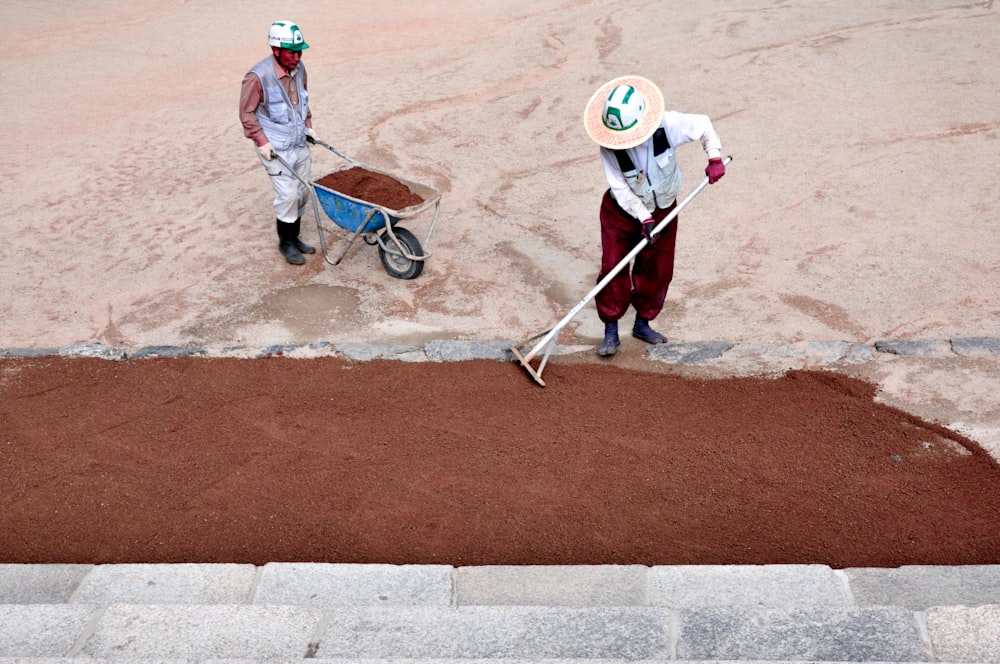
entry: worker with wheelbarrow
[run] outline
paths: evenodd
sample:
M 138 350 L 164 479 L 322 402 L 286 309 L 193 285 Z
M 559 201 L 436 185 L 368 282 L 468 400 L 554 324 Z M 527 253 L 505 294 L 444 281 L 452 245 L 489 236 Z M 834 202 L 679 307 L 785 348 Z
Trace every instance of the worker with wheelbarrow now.
M 283 164 L 289 164 L 304 180 L 309 181 L 312 161 L 307 144 L 307 137 L 315 138 L 308 101 L 306 69 L 301 61 L 302 50 L 309 48 L 298 26 L 291 21 L 281 20 L 270 25 L 268 40 L 272 53 L 254 66 L 244 77 L 240 93 L 239 113 L 245 136 L 254 142 L 258 156 L 271 181 L 275 195 L 273 202 L 280 252 L 288 263 L 298 265 L 306 263 L 303 254 L 315 254 L 315 248 L 303 242 L 299 237 L 302 215 L 311 197 L 309 187 L 294 173 L 289 173 Z
M 673 273 L 677 225 L 677 215 L 665 228 L 654 234 L 660 222 L 673 211 L 683 182 L 674 152 L 679 145 L 698 140 L 709 158 L 706 174 L 709 183 L 714 183 L 725 174 L 721 142 L 709 118 L 705 115 L 665 111 L 662 94 L 654 83 L 640 76 L 623 76 L 605 83 L 593 95 L 584 110 L 584 123 L 587 133 L 600 147 L 601 160 L 609 186 L 603 197 L 600 210 L 602 257 L 598 283 L 617 267 L 642 238 L 649 242 L 635 258 L 630 275 L 627 267 L 619 271 L 595 297 L 598 314 L 605 325 L 604 338 L 596 353 L 601 356 L 613 356 L 619 347 L 618 322 L 630 305 L 637 311 L 631 335 L 650 344 L 665 343 L 668 339 L 648 325 L 661 311 Z

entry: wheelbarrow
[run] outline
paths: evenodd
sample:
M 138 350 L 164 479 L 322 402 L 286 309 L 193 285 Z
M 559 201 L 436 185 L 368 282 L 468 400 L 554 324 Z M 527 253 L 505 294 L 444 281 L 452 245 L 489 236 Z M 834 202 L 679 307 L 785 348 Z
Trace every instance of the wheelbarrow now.
M 326 148 L 348 163 L 338 170 L 356 167 L 394 179 L 422 199 L 420 203 L 396 210 L 337 191 L 322 185 L 315 180 L 308 182 L 277 154 L 272 153 L 287 170 L 309 189 L 324 259 L 328 264 L 336 266 L 343 260 L 360 236 L 368 246 L 377 246 L 382 265 L 390 276 L 401 279 L 413 279 L 421 274 L 425 261 L 432 255 L 423 248 L 429 244 L 438 220 L 441 194 L 434 187 L 409 181 L 357 161 L 323 141 L 309 137 L 308 141 Z M 415 234 L 398 224 L 432 210 L 433 216 L 422 245 Z M 321 206 L 325 214 L 339 229 L 344 245 L 335 258 L 331 258 L 332 247 L 328 247 L 326 229 L 319 211 Z

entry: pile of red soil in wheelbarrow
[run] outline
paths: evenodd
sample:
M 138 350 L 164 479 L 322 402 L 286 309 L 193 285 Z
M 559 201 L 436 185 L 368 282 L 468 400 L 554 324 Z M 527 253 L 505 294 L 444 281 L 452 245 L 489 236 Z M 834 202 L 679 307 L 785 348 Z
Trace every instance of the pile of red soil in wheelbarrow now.
M 398 210 L 422 203 L 424 199 L 413 192 L 403 183 L 390 176 L 358 166 L 355 166 L 333 172 L 318 179 L 316 183 L 346 196 L 392 210 Z
M 549 364 L 546 388 L 539 387 L 515 364 L 490 361 L 419 363 L 271 357 L 257 360 L 186 358 L 115 361 L 80 358 L 0 358 L 0 563 L 241 562 L 297 561 L 480 564 L 724 564 L 825 563 L 835 567 L 1000 563 L 1000 468 L 974 441 L 874 401 L 875 386 L 831 372 L 792 372 L 780 378 L 693 379 L 593 365 Z

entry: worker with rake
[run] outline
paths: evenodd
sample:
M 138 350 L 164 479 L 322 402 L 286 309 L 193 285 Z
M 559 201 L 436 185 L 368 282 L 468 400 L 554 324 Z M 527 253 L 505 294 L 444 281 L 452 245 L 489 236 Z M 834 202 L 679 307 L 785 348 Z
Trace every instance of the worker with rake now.
M 300 265 L 305 263 L 304 254 L 314 254 L 316 249 L 300 240 L 301 216 L 310 199 L 310 192 L 294 174 L 286 172 L 278 156 L 295 169 L 300 176 L 308 181 L 311 170 L 311 157 L 306 140 L 308 136 L 315 138 L 308 102 L 306 71 L 301 61 L 302 51 L 309 48 L 298 26 L 289 20 L 275 21 L 269 29 L 268 38 L 271 54 L 255 65 L 243 78 L 239 104 L 239 113 L 245 136 L 254 142 L 258 156 L 271 181 L 275 195 L 273 202 L 280 252 L 289 264 Z
M 600 211 L 602 254 L 599 282 L 608 275 L 644 237 L 649 244 L 636 255 L 630 276 L 628 266 L 621 270 L 595 297 L 598 314 L 605 325 L 604 338 L 596 353 L 601 356 L 613 356 L 619 347 L 618 322 L 631 304 L 637 313 L 631 334 L 649 344 L 665 343 L 667 338 L 649 326 L 661 311 L 673 273 L 678 218 L 674 218 L 660 233 L 652 234 L 654 229 L 675 207 L 683 180 L 673 151 L 681 145 L 698 140 L 709 158 L 705 174 L 712 185 L 725 174 L 721 141 L 707 115 L 665 111 L 663 96 L 655 84 L 641 76 L 623 76 L 605 83 L 592 96 L 584 111 L 584 123 L 587 133 L 600 147 L 601 160 L 609 186 L 602 199 Z

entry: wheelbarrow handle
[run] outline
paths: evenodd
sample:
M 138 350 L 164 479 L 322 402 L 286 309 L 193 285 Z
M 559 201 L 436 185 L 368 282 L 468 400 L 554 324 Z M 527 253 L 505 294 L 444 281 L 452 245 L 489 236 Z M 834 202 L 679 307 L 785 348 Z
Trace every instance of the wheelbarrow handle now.
M 306 135 L 306 141 L 311 144 L 317 144 L 331 151 L 352 164 L 356 164 L 355 160 L 340 151 L 329 144 L 319 139 Z

